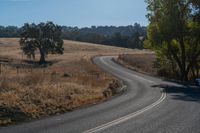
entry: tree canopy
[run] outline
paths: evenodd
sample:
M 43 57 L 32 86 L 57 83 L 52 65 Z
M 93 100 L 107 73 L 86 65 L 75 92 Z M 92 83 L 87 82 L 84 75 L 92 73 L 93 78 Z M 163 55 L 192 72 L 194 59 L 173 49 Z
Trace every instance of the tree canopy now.
M 161 62 L 160 61 L 161 65 L 168 65 L 172 64 L 170 69 L 177 69 L 179 75 L 181 80 L 187 81 L 189 77 L 191 77 L 190 73 L 193 73 L 193 77 L 198 76 L 199 72 L 200 45 L 200 20 L 199 22 L 200 11 L 199 0 L 145 0 L 148 6 L 147 8 L 149 12 L 147 16 L 150 22 L 148 29 L 148 38 L 145 43 L 146 47 L 150 47 L 155 50 L 160 57 L 163 58 L 159 60 L 166 60 Z
M 35 24 L 27 24 L 26 22 L 22 28 L 22 30 L 20 38 L 20 44 L 21 48 L 26 55 L 31 58 L 35 58 L 35 54 L 36 50 L 39 50 L 40 54 L 40 59 L 39 63 L 42 64 L 46 63 L 45 62 L 45 58 L 49 53 L 54 54 L 63 54 L 64 49 L 63 46 L 63 41 L 61 38 L 61 33 L 62 35 L 61 28 L 61 27 L 52 23 L 53 22 L 48 22 L 46 23 L 41 23 L 37 25 Z

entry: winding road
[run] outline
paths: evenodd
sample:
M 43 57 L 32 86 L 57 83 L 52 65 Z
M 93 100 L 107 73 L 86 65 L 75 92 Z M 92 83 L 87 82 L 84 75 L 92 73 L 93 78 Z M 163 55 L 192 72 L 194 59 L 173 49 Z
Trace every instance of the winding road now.
M 126 91 L 119 95 L 105 102 L 92 106 L 73 111 L 65 114 L 22 124 L 13 126 L 0 128 L 0 133 L 98 133 L 168 133 L 200 133 L 200 89 L 194 87 L 186 86 L 156 78 L 132 71 L 119 65 L 112 61 L 112 57 L 108 56 L 101 57 L 96 57 L 93 62 L 106 71 L 114 75 L 123 81 L 126 86 Z

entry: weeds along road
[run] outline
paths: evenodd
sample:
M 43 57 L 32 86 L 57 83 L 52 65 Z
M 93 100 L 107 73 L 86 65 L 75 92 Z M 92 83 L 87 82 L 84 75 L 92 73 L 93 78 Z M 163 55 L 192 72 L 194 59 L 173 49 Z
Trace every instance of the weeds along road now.
M 106 71 L 116 76 L 120 79 L 124 81 L 124 83 L 127 87 L 126 91 L 122 94 L 113 98 L 110 100 L 96 105 L 81 109 L 61 115 L 22 124 L 8 127 L 0 128 L 0 133 L 83 133 L 93 133 L 97 132 L 108 133 L 200 133 L 200 92 L 198 88 L 180 85 L 178 84 L 165 81 L 129 70 L 113 62 L 112 57 L 107 56 L 103 57 L 98 57 L 93 60 L 100 67 Z

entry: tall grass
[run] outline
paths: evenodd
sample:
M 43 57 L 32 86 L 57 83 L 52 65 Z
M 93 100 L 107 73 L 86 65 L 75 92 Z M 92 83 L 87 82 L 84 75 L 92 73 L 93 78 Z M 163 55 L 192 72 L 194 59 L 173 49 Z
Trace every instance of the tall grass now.
M 156 75 L 157 71 L 158 70 L 154 68 L 154 63 L 156 59 L 156 58 L 155 54 L 151 53 L 146 53 L 148 54 L 125 54 L 119 55 L 118 60 L 118 62 L 137 71 L 151 74 Z
M 5 73 L 0 75 L 0 108 L 4 108 L 4 110 L 0 111 L 0 124 L 7 124 L 28 119 L 39 118 L 45 116 L 62 113 L 84 105 L 89 104 L 95 103 L 105 99 L 108 97 L 112 96 L 112 94 L 108 95 L 105 95 L 105 91 L 111 91 L 108 84 L 112 83 L 113 77 L 110 76 L 100 71 L 96 66 L 92 64 L 88 61 L 84 61 L 80 63 L 82 66 L 82 70 L 77 71 L 73 74 L 69 72 L 63 71 L 62 72 L 58 71 L 56 72 L 49 68 L 41 68 L 35 68 L 31 71 L 22 68 L 18 70 L 20 72 L 16 73 L 16 69 L 9 66 L 7 66 Z M 18 112 L 18 115 L 15 114 Z

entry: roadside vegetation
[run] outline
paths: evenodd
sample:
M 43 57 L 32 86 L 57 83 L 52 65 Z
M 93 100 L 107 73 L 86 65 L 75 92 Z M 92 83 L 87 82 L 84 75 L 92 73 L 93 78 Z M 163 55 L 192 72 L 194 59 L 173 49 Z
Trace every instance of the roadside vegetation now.
M 179 80 L 180 78 L 178 72 L 175 73 L 169 65 L 164 66 L 160 67 L 158 67 L 158 63 L 159 63 L 155 53 L 149 53 L 145 54 L 123 54 L 119 55 L 119 56 L 116 60 L 118 63 L 128 68 L 138 72 L 154 76 L 157 76 L 162 77 L 168 79 L 175 80 Z M 193 81 L 189 81 L 192 82 L 193 84 Z
M 156 61 L 156 57 L 155 53 L 150 53 L 150 52 L 146 54 L 123 54 L 119 55 L 119 57 L 115 60 L 120 64 L 126 66 L 126 67 L 139 72 L 147 74 L 156 75 L 157 75 L 158 70 L 154 67 L 154 62 Z
M 29 65 L 23 64 L 22 68 L 15 69 L 11 64 L 2 67 L 3 71 L 0 77 L 0 106 L 1 110 L 0 112 L 1 124 L 5 124 L 34 118 L 38 118 L 54 114 L 57 114 L 72 110 L 77 107 L 98 102 L 110 97 L 113 95 L 109 85 L 111 84 L 113 85 L 118 83 L 116 79 L 100 71 L 92 64 L 86 60 L 82 60 L 75 65 L 81 65 L 83 68 L 73 73 L 68 73 L 64 67 L 54 68 L 35 68 Z M 81 71 L 91 71 L 91 73 L 87 72 L 84 75 Z

